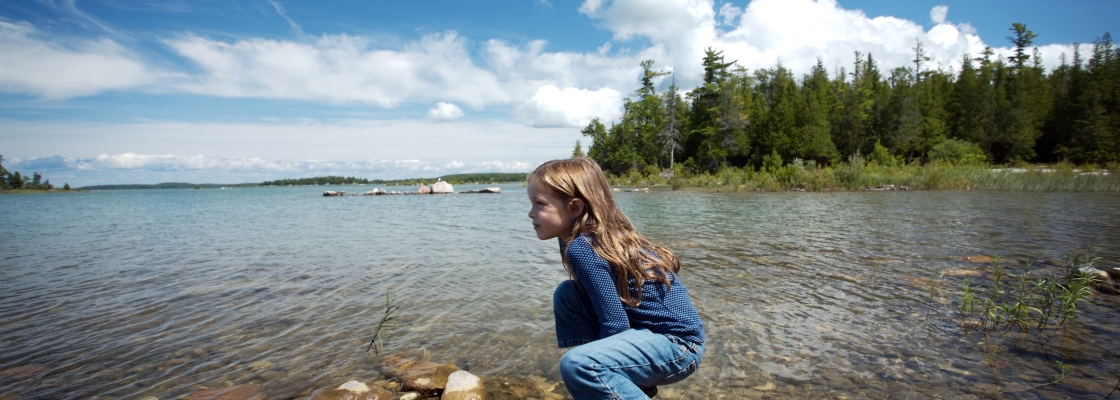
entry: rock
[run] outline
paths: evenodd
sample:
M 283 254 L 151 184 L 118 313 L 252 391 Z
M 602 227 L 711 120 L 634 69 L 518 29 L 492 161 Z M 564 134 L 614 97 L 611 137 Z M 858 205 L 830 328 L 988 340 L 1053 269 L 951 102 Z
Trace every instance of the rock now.
M 1120 281 L 1120 267 L 1113 267 L 1105 270 L 1105 271 L 1112 279 L 1116 281 Z
M 429 194 L 433 191 L 432 190 L 431 188 L 425 185 L 421 185 L 417 192 L 419 194 Z
M 392 397 L 392 393 L 378 386 L 370 387 L 364 383 L 351 380 L 337 387 L 327 387 L 316 390 L 305 399 L 307 400 L 387 400 Z
M 978 263 L 989 263 L 993 261 L 992 257 L 988 256 L 968 256 L 963 258 L 963 261 L 967 262 Z
M 443 391 L 447 384 L 449 375 L 454 372 L 460 369 L 453 364 L 441 364 L 429 362 L 416 362 L 400 373 L 399 378 L 402 383 L 402 391 L 414 391 L 418 392 L 425 397 L 437 396 Z
M 1110 284 L 1111 279 L 1108 273 L 1091 267 L 1083 267 L 1078 269 L 1078 274 L 1084 275 L 1088 275 L 1093 277 L 1094 283 L 1101 284 Z
M 482 382 L 478 377 L 466 371 L 455 371 L 448 376 L 446 386 L 440 400 L 483 400 L 485 392 Z
M 432 185 L 431 192 L 433 194 L 451 194 L 455 192 L 452 185 L 444 181 L 439 181 Z
M 420 399 L 421 395 L 419 393 L 415 392 L 409 392 L 400 396 L 399 400 L 416 400 Z
M 503 399 L 507 398 L 522 399 L 560 400 L 565 397 L 553 391 L 558 387 L 563 385 L 559 382 L 549 381 L 545 378 L 537 376 L 531 376 L 527 377 L 519 376 L 505 376 L 503 377 L 488 377 L 488 382 L 486 385 L 486 397 L 494 399 Z
M 40 375 L 48 370 L 46 366 L 35 364 L 28 365 L 18 366 L 5 369 L 0 372 L 0 377 L 7 379 L 18 381 L 34 377 Z
M 427 356 L 427 351 L 423 348 L 418 348 L 403 352 L 385 356 L 381 362 L 381 371 L 390 377 L 394 378 L 399 377 L 401 373 L 415 363 L 425 360 Z
M 778 387 L 771 381 L 772 382 L 767 382 L 764 384 L 756 386 L 752 388 L 753 390 L 762 391 L 772 391 L 774 390 Z
M 218 389 L 212 389 L 196 392 L 188 397 L 188 400 L 262 400 L 266 397 L 259 392 L 259 385 L 255 384 L 247 384 Z
M 968 277 L 978 277 L 983 275 L 982 271 L 977 270 L 965 269 L 949 269 L 945 270 L 940 270 L 942 276 L 957 277 L 963 276 Z
M 342 191 L 325 191 L 323 195 L 324 197 L 341 196 L 346 196 L 346 192 Z
M 474 189 L 461 192 L 460 193 L 472 194 L 475 193 L 501 193 L 501 188 L 499 187 L 493 187 L 489 188 L 479 189 Z
M 388 193 L 383 189 L 377 188 L 375 188 L 368 191 L 363 194 L 367 196 L 372 195 L 383 195 Z

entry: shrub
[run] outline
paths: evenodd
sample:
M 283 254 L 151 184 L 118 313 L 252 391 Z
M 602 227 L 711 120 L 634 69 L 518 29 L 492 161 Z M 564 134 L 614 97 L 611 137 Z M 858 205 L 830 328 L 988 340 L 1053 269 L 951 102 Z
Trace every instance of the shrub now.
M 976 165 L 983 164 L 986 160 L 986 156 L 983 150 L 979 146 L 967 141 L 952 139 L 948 139 L 936 145 L 932 148 L 928 154 L 931 161 L 936 162 L 944 162 L 956 165 Z

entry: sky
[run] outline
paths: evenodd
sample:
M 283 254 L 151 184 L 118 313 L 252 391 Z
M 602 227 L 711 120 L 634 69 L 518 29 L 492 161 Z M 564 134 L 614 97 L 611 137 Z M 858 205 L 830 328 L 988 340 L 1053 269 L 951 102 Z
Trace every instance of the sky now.
M 655 69 L 671 71 L 681 88 L 692 89 L 702 80 L 701 57 L 710 46 L 749 70 L 783 65 L 802 75 L 820 59 L 834 74 L 851 65 L 855 51 L 873 54 L 884 71 L 909 64 L 918 40 L 932 60 L 922 68 L 954 69 L 965 54 L 976 56 L 989 46 L 998 54 L 1010 54 L 1009 29 L 1014 21 L 1028 25 L 1046 67 L 1058 66 L 1061 54 L 1072 56 L 1074 43 L 1090 43 L 1120 25 L 1120 1 L 796 0 L 523 0 L 391 2 L 387 1 L 301 2 L 286 0 L 14 0 L 0 3 L 0 155 L 7 170 L 41 173 L 56 186 L 163 182 L 236 183 L 330 175 L 385 179 L 428 177 L 471 172 L 527 172 L 546 160 L 569 157 L 577 140 L 590 144 L 579 132 L 592 119 L 618 121 L 624 100 L 637 90 L 641 60 L 653 59 Z

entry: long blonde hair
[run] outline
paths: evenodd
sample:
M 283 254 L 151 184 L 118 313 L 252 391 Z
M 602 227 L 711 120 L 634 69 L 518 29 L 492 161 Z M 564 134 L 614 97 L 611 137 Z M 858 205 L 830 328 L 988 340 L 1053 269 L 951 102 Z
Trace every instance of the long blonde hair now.
M 614 201 L 611 190 L 600 167 L 595 161 L 585 158 L 551 160 L 536 168 L 527 178 L 539 182 L 552 194 L 564 200 L 565 204 L 570 204 L 573 199 L 581 199 L 584 203 L 584 212 L 574 218 L 571 234 L 573 238 L 584 233 L 592 238 L 591 244 L 596 253 L 612 265 L 616 289 L 623 304 L 634 308 L 640 304 L 642 296 L 642 285 L 648 280 L 660 281 L 669 287 L 671 280 L 669 272 L 678 273 L 680 269 L 679 260 L 670 250 L 651 242 L 635 230 L 633 226 Z M 562 253 L 563 262 L 570 275 L 574 277 L 567 256 L 567 247 Z M 631 278 L 636 282 L 634 288 L 629 285 Z

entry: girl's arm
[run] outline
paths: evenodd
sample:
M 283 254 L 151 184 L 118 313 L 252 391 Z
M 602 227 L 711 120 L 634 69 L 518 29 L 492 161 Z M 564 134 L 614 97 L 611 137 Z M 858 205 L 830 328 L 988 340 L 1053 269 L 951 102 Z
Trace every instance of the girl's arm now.
M 567 255 L 569 264 L 578 282 L 585 292 L 589 295 L 600 324 L 600 339 L 605 338 L 624 331 L 630 328 L 629 319 L 620 300 L 613 278 L 613 274 L 610 264 L 596 253 L 585 236 L 580 236 L 575 238 L 569 246 Z

